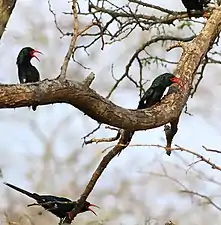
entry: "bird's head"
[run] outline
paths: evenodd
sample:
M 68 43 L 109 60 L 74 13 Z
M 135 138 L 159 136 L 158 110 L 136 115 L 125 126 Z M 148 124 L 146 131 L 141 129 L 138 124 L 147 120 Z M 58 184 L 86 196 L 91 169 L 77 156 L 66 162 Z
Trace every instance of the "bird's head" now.
M 33 57 L 37 59 L 39 61 L 40 61 L 38 57 L 34 54 L 37 53 L 43 54 L 41 52 L 30 47 L 24 47 L 19 53 L 17 59 L 17 64 L 21 64 L 26 62 L 30 62 L 30 61 Z
M 177 77 L 170 73 L 164 73 L 162 79 L 163 77 L 163 82 L 166 86 L 170 86 L 171 84 L 176 83 L 181 86 L 182 86 L 182 84 L 181 79 Z
M 93 206 L 99 208 L 99 206 L 92 204 L 86 201 L 84 207 L 83 207 L 81 212 L 91 211 L 93 214 L 98 215 L 89 207 Z

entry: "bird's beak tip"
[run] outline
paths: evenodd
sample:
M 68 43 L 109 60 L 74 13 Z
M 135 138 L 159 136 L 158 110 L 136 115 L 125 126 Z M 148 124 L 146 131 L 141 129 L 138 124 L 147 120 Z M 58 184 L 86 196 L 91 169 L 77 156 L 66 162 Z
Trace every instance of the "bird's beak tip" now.
M 91 211 L 94 215 L 98 216 L 97 215 L 92 209 L 88 208 L 88 211 Z
M 90 208 L 87 209 L 93 213 L 93 214 L 97 216 L 97 214 Z M 89 207 L 91 206 L 95 207 L 100 208 L 100 207 L 94 204 L 90 204 Z
M 34 54 L 37 53 L 43 54 L 43 53 L 37 50 L 33 50 L 31 53 L 31 56 L 35 58 L 40 62 L 39 58 Z
M 43 54 L 43 53 L 37 50 L 34 50 L 33 53 L 36 53 Z

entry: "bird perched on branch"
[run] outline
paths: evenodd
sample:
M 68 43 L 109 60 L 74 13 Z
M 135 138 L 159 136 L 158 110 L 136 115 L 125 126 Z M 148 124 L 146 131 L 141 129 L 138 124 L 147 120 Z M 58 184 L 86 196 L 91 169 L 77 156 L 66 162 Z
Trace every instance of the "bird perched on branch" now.
M 37 202 L 38 203 L 29 204 L 28 207 L 30 206 L 39 205 L 43 207 L 46 210 L 50 212 L 56 216 L 60 218 L 60 220 L 63 220 L 66 216 L 70 217 L 71 216 L 71 212 L 77 204 L 76 201 L 73 201 L 69 199 L 63 197 L 59 197 L 50 195 L 40 195 L 36 193 L 31 193 L 25 190 L 13 185 L 8 183 L 3 183 L 6 185 L 11 188 L 36 200 Z M 86 201 L 84 206 L 80 213 L 87 212 L 85 211 L 90 211 L 96 215 L 96 214 L 93 210 L 89 208 L 90 206 L 99 207 Z
M 156 104 L 157 103 L 159 103 L 167 87 L 168 87 L 174 83 L 176 83 L 182 86 L 182 84 L 181 80 L 177 77 L 170 73 L 166 73 L 159 75 L 152 83 L 150 87 L 145 93 L 141 99 L 138 106 L 138 109 L 143 109 L 148 108 Z M 168 150 L 166 153 L 169 155 L 171 154 L 171 151 Z
M 16 62 L 18 69 L 18 75 L 20 83 L 27 83 L 36 82 L 40 81 L 40 76 L 38 71 L 35 66 L 34 67 L 31 63 L 31 60 L 33 57 L 40 61 L 36 55 L 34 54 L 37 53 L 43 54 L 41 52 L 30 47 L 24 47 L 19 53 L 17 58 L 17 62 Z M 33 104 L 32 108 L 35 112 L 37 106 Z
M 148 90 L 145 92 L 143 96 L 140 100 L 137 109 L 143 109 L 148 108 L 154 105 L 160 101 L 167 87 L 168 87 L 174 83 L 179 83 L 177 84 L 181 85 L 181 80 L 177 77 L 170 73 L 165 73 L 160 75 L 152 82 L 152 83 Z
M 210 2 L 210 0 L 182 0 L 183 5 L 184 5 L 187 10 L 187 12 L 190 19 L 191 17 L 191 10 L 198 10 L 202 12 L 203 15 L 204 13 L 203 8 L 206 7 L 207 7 L 207 6 Z
M 176 83 L 182 86 L 182 84 L 181 80 L 177 77 L 170 73 L 164 73 L 155 78 L 151 85 L 144 94 L 140 100 L 138 105 L 137 109 L 143 109 L 148 108 L 160 102 L 161 99 L 167 87 L 168 87 L 174 83 Z M 129 132 L 124 132 L 124 136 L 121 139 L 122 143 L 120 144 L 124 144 L 126 147 L 132 138 L 134 133 L 134 131 L 127 131 Z M 118 156 L 119 156 L 121 152 L 119 152 Z

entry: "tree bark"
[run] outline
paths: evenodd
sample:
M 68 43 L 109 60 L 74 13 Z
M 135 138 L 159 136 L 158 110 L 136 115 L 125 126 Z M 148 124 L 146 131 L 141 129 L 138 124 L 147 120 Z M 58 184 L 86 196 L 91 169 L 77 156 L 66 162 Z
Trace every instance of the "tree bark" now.
M 0 0 L 0 40 L 2 36 L 4 31 L 5 31 L 6 26 L 12 12 L 15 6 L 16 2 L 16 0 Z

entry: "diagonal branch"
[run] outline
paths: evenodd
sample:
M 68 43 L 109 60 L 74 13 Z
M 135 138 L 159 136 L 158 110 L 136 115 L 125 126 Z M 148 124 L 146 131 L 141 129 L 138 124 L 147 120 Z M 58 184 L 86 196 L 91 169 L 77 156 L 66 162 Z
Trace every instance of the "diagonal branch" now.
M 0 40 L 2 36 L 4 31 L 5 31 L 6 26 L 12 12 L 15 6 L 16 2 L 16 0 L 0 0 Z
M 71 219 L 70 217 L 66 217 L 63 223 L 63 224 L 67 223 L 68 224 L 72 223 L 71 222 L 81 210 L 89 194 L 90 194 L 101 175 L 108 165 L 111 160 L 117 155 L 125 148 L 128 146 L 120 143 L 125 143 L 125 136 L 124 136 L 127 131 L 123 131 L 123 133 L 117 145 L 110 151 L 105 155 L 95 171 L 94 172 L 90 180 L 80 198 L 78 201 L 78 206 L 80 207 L 76 207 L 73 209 Z
M 209 204 L 210 204 L 216 208 L 217 210 L 221 211 L 221 206 L 217 205 L 211 198 L 206 195 L 193 191 L 187 190 L 180 190 L 180 194 L 181 193 L 187 194 L 194 195 L 203 199 Z

